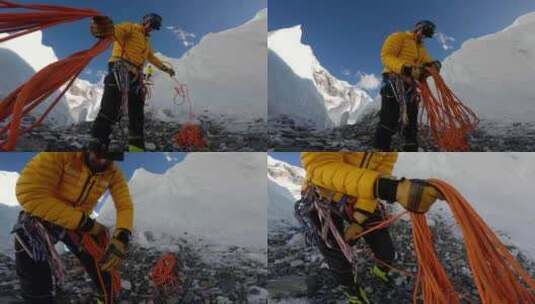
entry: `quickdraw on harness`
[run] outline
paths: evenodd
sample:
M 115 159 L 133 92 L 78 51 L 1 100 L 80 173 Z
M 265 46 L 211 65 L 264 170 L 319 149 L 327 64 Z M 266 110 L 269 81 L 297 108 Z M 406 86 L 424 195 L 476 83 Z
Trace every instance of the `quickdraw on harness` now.
M 131 90 L 143 97 L 143 100 L 145 100 L 147 90 L 144 82 L 141 70 L 137 67 L 125 60 L 119 60 L 114 62 L 110 72 L 111 72 L 113 76 L 118 89 L 121 94 L 121 101 L 118 115 L 115 121 L 109 120 L 113 123 L 119 122 L 119 128 L 121 133 L 121 137 L 123 141 L 121 145 L 123 147 L 127 145 L 127 135 L 125 131 L 126 127 L 123 123 L 123 117 L 128 117 L 128 98 Z
M 170 253 L 165 255 L 164 255 L 157 260 L 151 271 L 151 278 L 155 288 L 154 298 L 161 300 L 166 299 L 169 297 L 179 295 L 183 293 L 180 279 L 178 275 L 178 266 L 176 258 L 174 254 Z
M 417 102 L 418 97 L 415 93 L 416 88 L 413 86 L 407 87 L 407 86 L 401 77 L 395 74 L 390 74 L 385 81 L 385 85 L 389 86 L 394 95 L 395 100 L 398 102 L 400 110 L 399 121 L 401 128 L 399 129 L 403 130 L 403 127 L 407 126 L 409 123 L 407 108 L 407 102 Z M 389 131 L 393 132 L 396 130 L 391 130 Z M 387 128 L 386 125 L 382 127 Z
M 184 105 L 188 105 L 188 118 L 186 122 L 182 124 L 182 125 L 178 132 L 173 137 L 175 144 L 182 149 L 187 151 L 196 150 L 202 150 L 206 148 L 207 144 L 202 135 L 202 130 L 199 124 L 194 123 L 195 116 L 193 111 L 193 107 L 189 91 L 189 87 L 185 84 L 180 83 L 176 78 L 172 78 L 175 84 L 174 91 L 175 89 L 175 94 L 173 100 L 177 107 Z M 177 98 L 181 98 L 181 102 L 177 102 Z
M 430 128 L 431 137 L 442 151 L 467 151 L 469 147 L 467 140 L 467 136 L 474 131 L 480 121 L 474 112 L 461 102 L 459 98 L 450 90 L 441 76 L 434 68 L 427 67 L 426 71 L 434 80 L 436 96 L 433 92 L 426 81 L 417 82 L 418 91 L 420 96 L 421 103 L 420 104 L 423 109 L 420 113 L 419 121 L 421 125 L 426 125 Z
M 121 287 L 121 280 L 119 272 L 115 269 L 110 271 L 109 273 L 111 277 L 111 294 L 107 294 L 107 287 L 103 278 L 99 263 L 104 257 L 109 241 L 109 234 L 106 230 L 96 237 L 94 237 L 87 233 L 79 234 L 81 233 L 73 231 L 67 231 L 68 234 L 71 240 L 73 240 L 80 250 L 84 251 L 90 255 L 91 255 L 95 263 L 95 268 L 97 273 L 98 281 L 100 288 L 104 293 L 104 298 L 107 303 L 112 303 L 114 298 L 120 293 Z
M 356 257 L 351 245 L 346 242 L 337 227 L 333 220 L 333 214 L 349 223 L 352 212 L 352 208 L 347 204 L 348 200 L 348 196 L 344 196 L 333 205 L 333 199 L 334 193 L 329 197 L 321 197 L 319 189 L 315 186 L 309 185 L 304 191 L 302 197 L 295 205 L 295 215 L 298 221 L 303 226 L 306 241 L 308 245 L 315 244 L 322 242 L 330 248 L 334 248 L 336 246 L 329 241 L 329 234 L 331 234 L 336 242 L 340 250 L 348 261 L 356 270 Z M 394 216 L 386 218 L 382 221 L 372 226 L 354 238 L 359 239 L 365 235 L 379 229 L 382 229 L 396 221 L 407 212 L 403 212 Z M 311 219 L 311 213 L 315 211 L 320 222 L 319 230 Z M 373 256 L 376 261 L 391 269 L 407 274 L 406 272 L 397 269 Z M 354 271 L 355 277 L 358 272 Z
M 41 221 L 36 218 L 31 216 L 24 212 L 21 212 L 17 223 L 12 230 L 16 241 L 31 259 L 36 262 L 47 262 L 52 270 L 52 275 L 54 282 L 60 285 L 63 283 L 64 279 L 65 268 L 59 255 L 55 248 L 55 244 L 61 238 L 64 231 L 60 231 L 56 229 L 51 229 L 55 231 L 50 231 L 45 227 Z
M 42 122 L 60 100 L 81 72 L 93 58 L 105 51 L 111 45 L 112 37 L 99 40 L 89 49 L 75 53 L 68 57 L 51 64 L 42 69 L 0 101 L 0 124 L 4 123 L 0 130 L 0 150 L 10 151 L 15 148 L 18 137 L 22 134 L 31 130 Z M 10 1 L 0 0 L 0 10 L 11 9 L 16 10 L 9 13 L 0 13 L 0 34 L 8 34 L 8 36 L 0 38 L 0 43 L 24 35 L 56 25 L 75 21 L 94 16 L 103 16 L 100 12 L 88 9 L 79 9 L 61 6 L 30 4 L 18 4 Z M 22 117 L 28 114 L 40 104 L 49 98 L 57 90 L 62 90 L 48 106 L 43 114 L 29 127 L 21 129 Z

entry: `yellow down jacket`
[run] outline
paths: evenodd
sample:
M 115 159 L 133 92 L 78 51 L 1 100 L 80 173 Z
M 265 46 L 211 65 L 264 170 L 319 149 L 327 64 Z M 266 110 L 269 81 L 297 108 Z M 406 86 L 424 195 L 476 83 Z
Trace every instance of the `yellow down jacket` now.
M 383 45 L 381 52 L 381 60 L 384 66 L 383 73 L 395 73 L 400 74 L 403 65 L 417 66 L 434 61 L 428 53 L 423 43 L 417 43 L 414 32 L 397 32 L 388 36 Z
M 320 195 L 327 197 L 332 197 L 333 202 L 337 202 L 345 195 L 349 198 L 348 202 L 354 209 L 358 209 L 373 213 L 377 206 L 377 201 L 375 193 L 375 183 L 380 176 L 392 174 L 393 167 L 397 160 L 397 153 L 379 152 L 303 152 L 301 155 L 301 160 L 306 172 L 306 182 L 320 188 Z
M 165 66 L 163 64 L 154 54 L 148 36 L 145 35 L 143 27 L 141 24 L 124 22 L 114 26 L 114 40 L 111 57 L 110 57 L 109 62 L 114 62 L 121 59 L 125 60 L 140 68 L 144 65 L 147 60 L 152 64 L 161 69 Z
M 106 190 L 109 190 L 115 205 L 117 216 L 116 228 L 122 228 L 132 231 L 133 221 L 133 205 L 127 184 L 120 169 L 114 164 L 104 172 L 93 175 L 86 165 L 83 152 L 43 152 L 34 157 L 26 166 L 21 173 L 16 185 L 16 196 L 23 210 L 32 215 L 58 225 L 67 229 L 77 229 L 83 213 L 89 215 L 93 210 L 98 200 Z

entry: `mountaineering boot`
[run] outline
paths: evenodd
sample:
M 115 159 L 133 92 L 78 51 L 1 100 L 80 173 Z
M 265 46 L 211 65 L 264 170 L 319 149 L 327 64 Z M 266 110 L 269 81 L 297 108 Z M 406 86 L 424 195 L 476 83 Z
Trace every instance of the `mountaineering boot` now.
M 142 152 L 146 151 L 144 149 L 134 145 L 128 145 L 128 151 L 131 152 Z
M 370 304 L 370 302 L 365 291 L 362 287 L 355 287 L 350 289 L 348 287 L 344 292 L 344 293 L 347 298 L 347 303 L 350 304 Z

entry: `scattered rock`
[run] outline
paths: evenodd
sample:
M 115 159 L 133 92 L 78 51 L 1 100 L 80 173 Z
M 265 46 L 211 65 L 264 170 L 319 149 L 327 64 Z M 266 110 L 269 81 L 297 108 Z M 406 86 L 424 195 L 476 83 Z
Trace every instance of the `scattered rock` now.
M 250 121 L 244 121 L 223 117 L 216 118 L 202 115 L 197 117 L 208 145 L 206 151 L 259 151 L 266 152 L 268 140 L 265 120 L 261 119 Z M 44 124 L 21 136 L 17 143 L 16 151 L 78 151 L 84 148 L 89 141 L 93 122 L 84 122 L 79 124 L 65 127 L 57 127 Z M 146 151 L 185 151 L 173 143 L 174 136 L 180 128 L 180 124 L 155 120 L 146 117 L 145 124 Z M 120 124 L 115 124 L 111 139 L 112 144 L 127 146 L 128 122 L 125 116 Z
M 269 226 L 268 239 L 268 280 L 267 287 L 269 294 L 269 303 L 345 303 L 342 289 L 333 276 L 318 249 L 314 246 L 308 246 L 301 242 L 290 241 L 302 234 L 300 228 L 274 224 Z M 372 259 L 370 250 L 362 239 L 352 249 L 363 258 L 358 260 L 356 266 L 358 279 L 360 283 L 367 292 L 372 303 L 412 303 L 412 295 L 417 264 L 413 251 L 411 228 L 410 222 L 403 220 L 399 220 L 389 227 L 397 253 L 397 258 L 394 267 L 410 274 L 406 276 L 398 272 L 392 272 L 393 283 L 391 287 L 371 275 L 369 271 L 374 264 Z M 434 238 L 434 247 L 449 276 L 458 292 L 464 295 L 467 303 L 480 303 L 478 292 L 472 280 L 470 271 L 465 257 L 464 243 L 455 237 L 451 225 L 437 216 L 435 223 L 431 228 Z M 531 275 L 535 277 L 535 263 L 519 252 L 517 259 Z M 515 248 L 516 253 L 520 251 Z
M 379 119 L 378 113 L 366 115 L 359 123 L 352 125 L 346 125 L 330 129 L 320 130 L 316 129 L 310 124 L 301 125 L 297 126 L 291 118 L 284 116 L 268 120 L 269 148 L 276 151 L 338 151 L 342 150 L 359 151 L 373 150 L 373 142 Z M 535 151 L 535 123 L 501 123 L 483 120 L 469 138 L 470 151 L 512 151 L 525 152 Z M 420 141 L 421 151 L 439 151 L 429 137 L 421 136 Z M 401 135 L 397 134 L 393 137 L 392 147 L 401 151 L 402 141 Z M 426 129 L 420 129 L 420 135 L 426 134 Z
M 122 290 L 117 303 L 248 303 L 248 298 L 254 299 L 253 303 L 267 303 L 266 281 L 267 273 L 266 264 L 249 257 L 250 252 L 243 248 L 235 248 L 231 251 L 227 248 L 213 248 L 198 241 L 192 242 L 182 239 L 165 248 L 180 248 L 175 254 L 179 267 L 179 274 L 182 284 L 182 293 L 174 296 L 164 297 L 159 298 L 150 278 L 150 272 L 157 259 L 168 252 L 162 248 L 156 247 L 145 248 L 133 244 L 129 250 L 128 254 L 121 267 Z M 66 270 L 64 283 L 59 290 L 57 296 L 57 303 L 94 303 L 94 296 L 96 292 L 87 274 L 82 270 L 78 261 L 71 253 L 64 253 L 62 257 Z M 21 303 L 20 289 L 13 259 L 0 254 L 0 303 Z

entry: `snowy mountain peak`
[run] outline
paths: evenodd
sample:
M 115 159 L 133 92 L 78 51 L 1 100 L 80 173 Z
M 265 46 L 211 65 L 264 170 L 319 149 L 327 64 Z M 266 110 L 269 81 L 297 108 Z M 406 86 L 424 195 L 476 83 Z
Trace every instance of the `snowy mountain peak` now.
M 268 178 L 282 187 L 287 188 L 295 199 L 299 198 L 301 194 L 301 188 L 304 181 L 305 173 L 304 169 L 273 158 L 274 157 L 268 156 Z
M 20 175 L 16 172 L 0 171 L 0 204 L 10 206 L 17 206 L 19 205 L 18 201 L 16 197 L 15 190 L 16 183 Z

